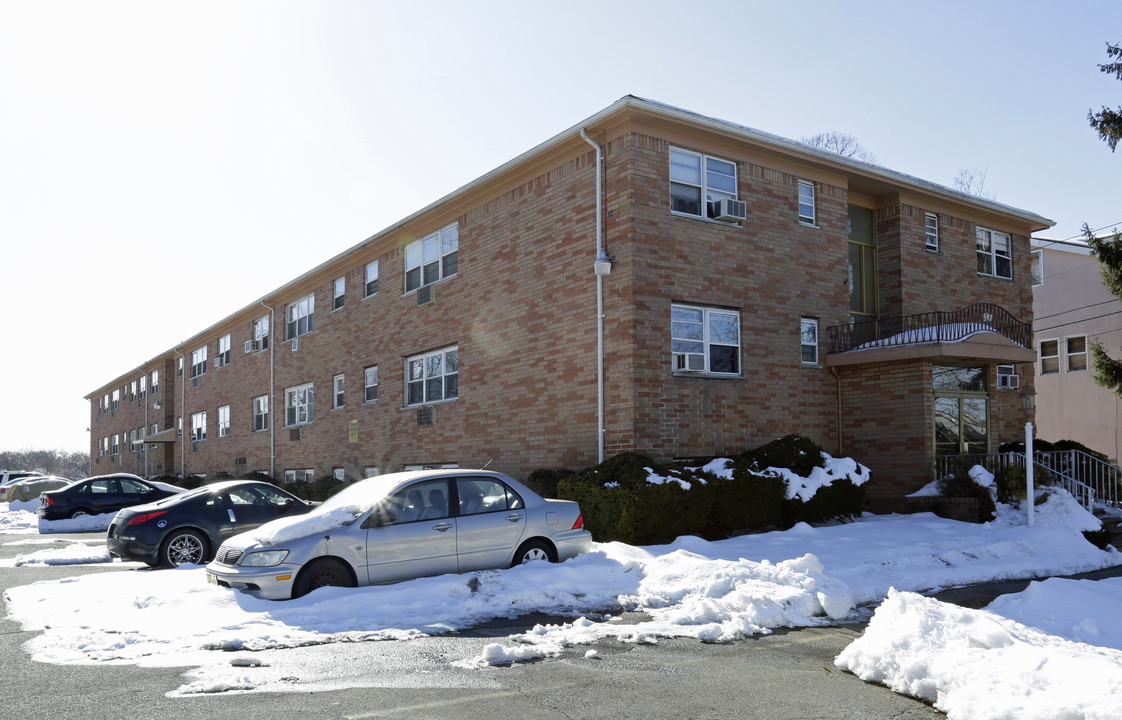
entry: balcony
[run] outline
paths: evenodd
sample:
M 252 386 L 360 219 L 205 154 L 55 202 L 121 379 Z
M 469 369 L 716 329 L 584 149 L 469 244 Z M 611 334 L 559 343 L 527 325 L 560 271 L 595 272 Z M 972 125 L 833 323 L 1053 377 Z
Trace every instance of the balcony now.
M 920 346 L 928 345 L 943 348 L 952 343 L 962 343 L 981 333 L 1001 336 L 1007 340 L 1003 345 L 1032 354 L 1032 329 L 1030 324 L 1019 321 L 1002 307 L 988 303 L 978 303 L 953 312 L 938 311 L 896 318 L 875 320 L 827 328 L 828 355 L 858 351 Z M 933 354 L 943 354 L 941 350 Z

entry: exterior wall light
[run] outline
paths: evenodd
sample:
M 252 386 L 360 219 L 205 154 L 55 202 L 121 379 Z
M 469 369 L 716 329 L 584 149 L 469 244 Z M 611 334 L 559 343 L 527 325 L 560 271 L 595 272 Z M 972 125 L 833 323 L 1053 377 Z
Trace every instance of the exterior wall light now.
M 594 271 L 596 276 L 606 276 L 610 274 L 612 266 L 612 259 L 602 247 L 594 263 Z

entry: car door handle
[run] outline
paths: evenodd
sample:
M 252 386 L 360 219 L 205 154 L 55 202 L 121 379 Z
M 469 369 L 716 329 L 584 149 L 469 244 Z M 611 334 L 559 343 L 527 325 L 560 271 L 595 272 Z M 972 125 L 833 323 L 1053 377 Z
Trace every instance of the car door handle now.
M 512 513 L 506 517 L 506 520 L 513 523 L 519 522 L 522 520 L 522 516 L 517 513 Z
M 453 526 L 447 523 L 439 523 L 432 528 L 440 532 L 444 532 L 452 528 Z

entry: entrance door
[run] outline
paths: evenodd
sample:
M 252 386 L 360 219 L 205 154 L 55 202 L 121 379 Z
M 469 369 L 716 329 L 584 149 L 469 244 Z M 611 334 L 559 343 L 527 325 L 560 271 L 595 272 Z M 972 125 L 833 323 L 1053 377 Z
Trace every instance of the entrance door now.
M 941 455 L 964 454 L 985 454 L 989 452 L 988 435 L 988 416 L 987 369 L 983 366 L 934 366 L 933 371 L 935 453 Z
M 851 323 L 876 320 L 878 312 L 876 273 L 876 224 L 874 211 L 850 205 L 848 209 L 849 241 L 849 276 Z

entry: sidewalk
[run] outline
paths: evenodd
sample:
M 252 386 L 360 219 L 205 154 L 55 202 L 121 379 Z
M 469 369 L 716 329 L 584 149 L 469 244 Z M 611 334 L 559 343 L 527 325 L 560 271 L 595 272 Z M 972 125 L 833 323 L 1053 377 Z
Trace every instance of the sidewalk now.
M 944 590 L 930 595 L 936 599 L 963 607 L 974 609 L 984 608 L 1000 595 L 1022 592 L 1033 580 L 1028 579 L 997 581 Z M 1079 580 L 1098 580 L 1114 577 L 1122 577 L 1122 565 L 1086 573 L 1062 577 Z M 1044 576 L 1035 580 L 1044 580 Z

